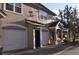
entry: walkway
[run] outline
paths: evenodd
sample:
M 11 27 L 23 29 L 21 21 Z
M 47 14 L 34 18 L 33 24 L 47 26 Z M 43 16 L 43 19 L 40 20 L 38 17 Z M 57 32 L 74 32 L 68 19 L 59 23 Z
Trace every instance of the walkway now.
M 33 50 L 24 51 L 13 53 L 6 53 L 4 54 L 15 55 L 50 55 L 55 54 L 59 52 L 64 50 L 65 49 L 69 47 L 69 45 L 61 44 L 59 45 L 58 45 L 54 47 L 50 46 L 52 47 L 46 47 Z

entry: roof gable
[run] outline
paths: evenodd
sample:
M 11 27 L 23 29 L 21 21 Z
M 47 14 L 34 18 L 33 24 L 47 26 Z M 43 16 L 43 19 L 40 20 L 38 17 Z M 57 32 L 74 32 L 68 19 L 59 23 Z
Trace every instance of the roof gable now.
M 53 22 L 48 25 L 48 27 L 55 27 L 58 23 L 60 21 L 55 21 L 57 22 Z

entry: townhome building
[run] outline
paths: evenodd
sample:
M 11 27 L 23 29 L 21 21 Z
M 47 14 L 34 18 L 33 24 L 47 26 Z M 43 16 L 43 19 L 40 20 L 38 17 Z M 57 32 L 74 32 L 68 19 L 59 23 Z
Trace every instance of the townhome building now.
M 55 19 L 53 18 L 57 15 L 56 14 L 43 5 L 39 3 L 0 3 L 0 48 L 2 48 L 4 52 L 8 51 L 12 51 L 22 49 L 33 49 L 42 48 L 44 46 L 48 45 L 50 40 L 50 36 L 49 29 L 47 25 L 50 23 L 52 23 L 52 22 L 57 19 Z

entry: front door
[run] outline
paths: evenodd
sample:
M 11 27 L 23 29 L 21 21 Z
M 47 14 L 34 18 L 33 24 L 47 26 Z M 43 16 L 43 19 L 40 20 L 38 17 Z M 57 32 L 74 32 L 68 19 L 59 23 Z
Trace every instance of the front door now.
M 35 47 L 38 48 L 40 47 L 40 30 L 35 30 Z

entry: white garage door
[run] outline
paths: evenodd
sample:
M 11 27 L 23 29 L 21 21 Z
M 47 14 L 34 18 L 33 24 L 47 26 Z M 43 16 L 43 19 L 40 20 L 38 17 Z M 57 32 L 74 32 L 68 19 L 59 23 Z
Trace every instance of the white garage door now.
M 4 51 L 8 51 L 18 49 L 27 48 L 28 44 L 27 46 L 27 31 L 23 30 L 13 30 L 11 29 L 7 30 L 9 29 L 4 29 L 3 32 L 3 41 L 4 45 L 3 43 L 3 49 Z
M 48 44 L 49 40 L 49 32 L 47 31 L 42 31 L 42 45 L 44 45 Z

